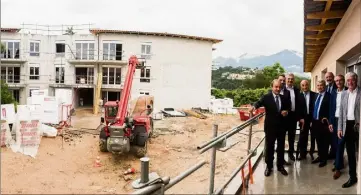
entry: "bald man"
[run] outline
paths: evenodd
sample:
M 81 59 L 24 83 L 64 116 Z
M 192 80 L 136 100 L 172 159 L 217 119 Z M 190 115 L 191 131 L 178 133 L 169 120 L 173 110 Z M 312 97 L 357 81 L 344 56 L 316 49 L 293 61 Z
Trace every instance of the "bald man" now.
M 277 140 L 277 168 L 279 172 L 283 175 L 288 175 L 287 171 L 284 168 L 285 137 L 286 131 L 285 121 L 289 111 L 290 111 L 290 105 L 287 100 L 284 96 L 280 94 L 281 87 L 281 83 L 278 79 L 272 80 L 272 91 L 266 94 L 258 101 L 254 105 L 249 111 L 251 112 L 255 109 L 261 107 L 265 107 L 265 119 L 264 126 L 266 145 L 266 155 L 265 159 L 267 166 L 265 172 L 265 176 L 270 176 L 273 168 L 274 150 L 275 141 Z
M 310 132 L 310 125 L 312 120 L 312 115 L 315 102 L 316 98 L 316 93 L 312 91 L 310 91 L 309 83 L 307 80 L 303 80 L 300 82 L 300 86 L 301 92 L 299 96 L 300 114 L 304 116 L 304 122 L 303 127 L 300 132 L 300 135 L 298 145 L 298 151 L 300 152 L 300 156 L 296 158 L 298 159 L 296 160 L 301 160 L 306 159 L 307 152 L 307 148 L 309 133 L 309 131 L 311 134 L 311 144 L 310 155 L 312 160 L 314 160 L 313 154 L 315 149 L 315 138 L 316 140 L 315 134 L 313 131 Z

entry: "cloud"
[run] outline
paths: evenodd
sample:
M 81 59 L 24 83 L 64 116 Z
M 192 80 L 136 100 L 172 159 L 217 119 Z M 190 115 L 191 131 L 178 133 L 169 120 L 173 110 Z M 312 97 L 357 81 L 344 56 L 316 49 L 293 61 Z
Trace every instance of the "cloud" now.
M 225 1 L 217 0 L 106 0 L 101 1 L 93 0 L 1 0 L 2 6 L 1 20 L 2 26 L 20 27 L 20 23 L 57 24 L 74 24 L 95 23 L 94 27 L 114 29 L 152 31 L 176 33 L 218 38 L 225 40 L 220 44 L 214 45 L 217 49 L 213 55 L 217 55 L 237 57 L 242 53 L 267 54 L 275 53 L 284 49 L 290 49 L 302 51 L 303 35 L 303 0 L 229 0 Z

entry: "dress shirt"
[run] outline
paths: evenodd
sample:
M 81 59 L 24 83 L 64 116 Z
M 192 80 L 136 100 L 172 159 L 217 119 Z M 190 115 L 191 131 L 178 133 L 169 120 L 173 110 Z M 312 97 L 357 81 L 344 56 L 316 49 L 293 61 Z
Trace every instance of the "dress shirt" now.
M 294 87 L 293 86 L 289 87 L 287 85 L 287 90 L 291 91 L 290 92 L 291 102 L 291 111 L 293 111 L 294 113 L 295 109 L 295 96 Z
M 349 88 L 348 93 L 348 101 L 347 116 L 347 120 L 355 120 L 354 112 L 355 110 L 355 104 L 357 92 L 357 88 L 355 89 L 351 92 Z
M 344 88 L 340 91 L 337 89 L 336 105 L 335 117 L 338 118 L 339 116 L 340 107 L 341 103 L 341 97 L 342 91 L 346 88 Z
M 276 99 L 277 101 L 276 96 L 278 96 L 279 110 L 280 108 L 280 110 L 277 111 L 280 111 L 281 110 L 281 105 L 282 105 L 281 102 L 280 95 L 277 95 L 272 92 L 275 102 L 277 105 Z

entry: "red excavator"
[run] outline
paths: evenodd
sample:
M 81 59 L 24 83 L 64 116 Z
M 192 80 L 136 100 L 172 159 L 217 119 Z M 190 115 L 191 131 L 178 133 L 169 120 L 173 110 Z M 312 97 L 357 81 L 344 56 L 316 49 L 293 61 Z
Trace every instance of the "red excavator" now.
M 129 113 L 128 107 L 135 70 L 144 68 L 144 63 L 139 63 L 137 56 L 131 56 L 129 59 L 128 69 L 120 99 L 119 101 L 107 101 L 104 105 L 104 118 L 101 116 L 101 123 L 98 129 L 100 133 L 99 147 L 101 152 L 110 152 L 116 155 L 127 153 L 133 150 L 138 157 L 142 157 L 146 155 L 147 151 L 147 143 L 152 132 L 153 122 L 150 115 L 153 107 L 153 100 L 147 101 L 147 105 L 142 106 L 140 110 L 138 105 L 138 112 Z

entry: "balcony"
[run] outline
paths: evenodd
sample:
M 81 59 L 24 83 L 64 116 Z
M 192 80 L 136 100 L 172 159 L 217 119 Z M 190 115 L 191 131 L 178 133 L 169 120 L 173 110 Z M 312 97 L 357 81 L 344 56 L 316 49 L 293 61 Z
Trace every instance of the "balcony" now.
M 15 55 L 13 55 L 10 53 L 1 53 L 0 55 L 1 59 L 1 63 L 4 64 L 23 64 L 28 61 L 24 59 L 20 56 L 19 52 L 16 52 Z
M 8 85 L 9 88 L 20 88 L 25 87 L 24 81 L 25 79 L 23 75 L 6 74 L 1 74 L 1 80 L 6 82 L 5 83 Z
M 75 84 L 76 87 L 81 88 L 91 88 L 95 86 L 94 77 L 93 75 L 76 75 Z

